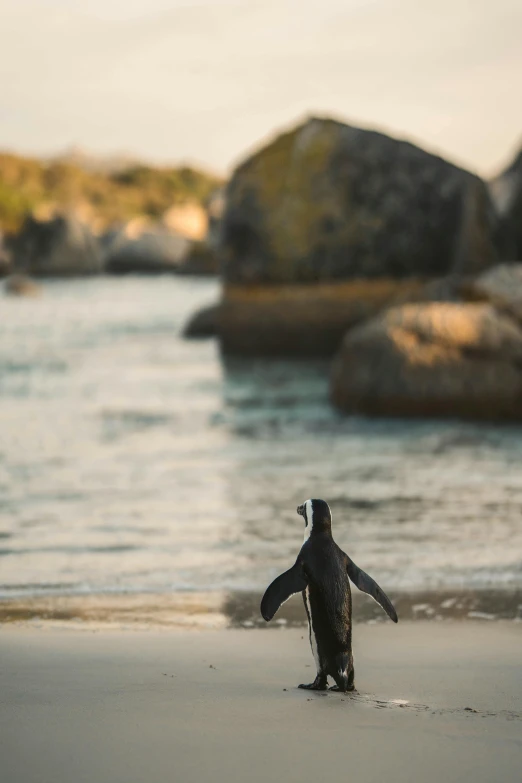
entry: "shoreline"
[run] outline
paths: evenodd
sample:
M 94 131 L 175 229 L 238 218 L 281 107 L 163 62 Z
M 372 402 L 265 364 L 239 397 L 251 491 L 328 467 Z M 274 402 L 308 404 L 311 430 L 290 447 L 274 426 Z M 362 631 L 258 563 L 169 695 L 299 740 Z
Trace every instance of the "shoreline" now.
M 0 599 L 0 633 L 2 628 L 11 625 L 87 628 L 182 628 L 219 629 L 280 627 L 295 628 L 306 628 L 307 622 L 301 597 L 296 595 L 283 605 L 269 627 L 259 613 L 261 591 L 215 591 L 211 592 L 146 593 L 93 593 L 89 594 L 24 596 Z M 439 590 L 407 592 L 389 592 L 397 611 L 401 622 L 438 622 L 501 621 L 522 622 L 522 588 L 479 590 Z M 355 624 L 375 624 L 386 623 L 387 619 L 379 606 L 371 598 L 353 589 L 353 619 Z
M 296 685 L 312 680 L 313 660 L 305 633 L 295 628 L 276 633 L 258 629 L 246 634 L 240 630 L 190 632 L 179 630 L 128 633 L 60 631 L 5 626 L 0 634 L 1 671 L 0 676 L 0 750 L 6 783 L 64 783 L 102 780 L 106 783 L 162 783 L 172 779 L 185 783 L 227 783 L 279 781 L 314 783 L 319 779 L 343 780 L 356 773 L 359 783 L 372 783 L 379 779 L 432 783 L 472 780 L 476 783 L 518 783 L 522 761 L 522 668 L 520 664 L 522 625 L 501 621 L 497 623 L 404 623 L 357 627 L 353 635 L 357 694 L 302 691 Z

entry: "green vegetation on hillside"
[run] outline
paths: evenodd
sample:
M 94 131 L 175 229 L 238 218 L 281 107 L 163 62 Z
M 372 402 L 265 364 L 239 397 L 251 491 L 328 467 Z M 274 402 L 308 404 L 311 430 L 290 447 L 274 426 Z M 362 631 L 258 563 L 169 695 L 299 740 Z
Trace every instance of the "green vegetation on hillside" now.
M 75 165 L 63 162 L 45 162 L 12 154 L 0 153 L 0 229 L 6 232 L 13 232 L 18 229 L 27 213 L 42 205 L 49 205 L 61 208 L 80 207 L 87 208 L 99 225 L 105 226 L 141 215 L 157 218 L 172 205 L 189 201 L 204 204 L 214 189 L 222 183 L 216 176 L 185 166 L 177 168 L 156 168 L 143 165 L 134 165 L 125 170 L 112 173 L 89 172 Z

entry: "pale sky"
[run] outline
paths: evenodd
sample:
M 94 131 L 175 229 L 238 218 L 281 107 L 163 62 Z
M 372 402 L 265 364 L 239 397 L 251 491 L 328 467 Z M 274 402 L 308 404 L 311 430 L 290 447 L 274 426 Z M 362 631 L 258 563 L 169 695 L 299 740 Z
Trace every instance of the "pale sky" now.
M 330 114 L 353 124 L 382 129 L 417 142 L 485 176 L 496 173 L 522 143 L 522 0 L 266 0 L 0 0 L 0 148 L 35 154 L 50 154 L 76 144 L 96 153 L 128 152 L 158 162 L 197 162 L 224 173 L 267 136 L 310 114 Z

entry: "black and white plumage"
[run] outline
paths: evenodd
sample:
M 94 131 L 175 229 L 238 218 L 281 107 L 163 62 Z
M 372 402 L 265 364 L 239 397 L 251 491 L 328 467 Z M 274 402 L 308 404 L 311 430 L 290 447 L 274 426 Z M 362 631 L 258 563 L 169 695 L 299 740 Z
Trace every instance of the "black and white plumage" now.
M 352 608 L 350 580 L 362 591 L 372 596 L 395 623 L 399 620 L 390 600 L 372 578 L 358 567 L 336 544 L 331 534 L 331 513 L 327 502 L 317 499 L 310 499 L 296 509 L 305 518 L 305 539 L 294 566 L 274 580 L 265 592 L 261 604 L 261 614 L 266 621 L 270 621 L 283 603 L 295 593 L 302 592 L 309 624 L 310 642 L 316 663 L 317 675 L 313 683 L 298 687 L 314 690 L 323 690 L 327 688 L 327 677 L 331 676 L 336 684 L 332 690 L 348 691 L 354 689 L 354 671 L 352 651 Z

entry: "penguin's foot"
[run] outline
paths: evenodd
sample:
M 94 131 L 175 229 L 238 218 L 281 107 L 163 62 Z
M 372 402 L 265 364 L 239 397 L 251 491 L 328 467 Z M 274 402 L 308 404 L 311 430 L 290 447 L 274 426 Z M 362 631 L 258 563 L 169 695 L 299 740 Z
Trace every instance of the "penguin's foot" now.
M 297 687 L 301 689 L 312 690 L 327 690 L 327 678 L 323 677 L 317 676 L 313 683 L 307 684 L 301 684 Z
M 328 690 L 335 692 L 356 692 L 356 688 L 353 684 L 352 685 L 345 688 L 345 689 L 341 688 L 337 685 L 331 686 Z

